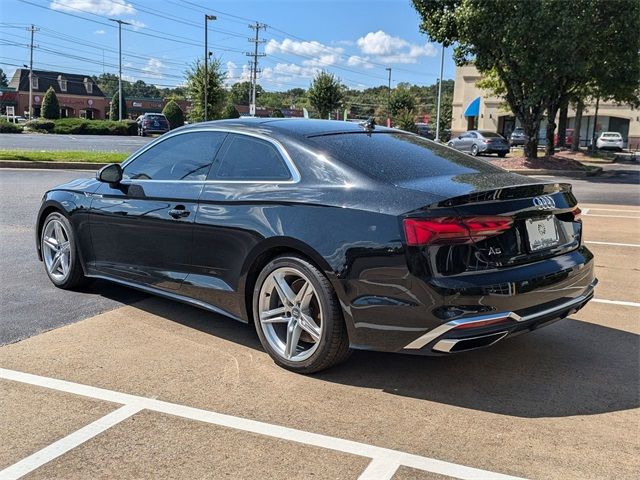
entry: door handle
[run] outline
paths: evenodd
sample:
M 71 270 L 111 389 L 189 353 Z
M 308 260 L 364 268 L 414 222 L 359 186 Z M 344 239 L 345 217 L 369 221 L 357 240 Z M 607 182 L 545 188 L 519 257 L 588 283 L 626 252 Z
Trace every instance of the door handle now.
M 181 205 L 177 205 L 176 207 L 168 211 L 168 213 L 172 218 L 176 219 L 188 217 L 190 215 L 190 211 L 186 210 L 185 206 Z

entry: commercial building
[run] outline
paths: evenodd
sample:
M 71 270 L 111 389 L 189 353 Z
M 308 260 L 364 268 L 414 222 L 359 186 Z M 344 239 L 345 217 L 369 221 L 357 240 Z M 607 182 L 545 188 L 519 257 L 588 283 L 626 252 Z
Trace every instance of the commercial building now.
M 457 67 L 453 100 L 452 123 L 452 136 L 456 136 L 465 131 L 475 129 L 494 131 L 508 137 L 515 127 L 520 125 L 504 100 L 490 95 L 484 90 L 477 87 L 476 82 L 481 79 L 481 75 L 473 65 Z M 635 149 L 640 148 L 640 111 L 635 109 L 628 105 L 621 105 L 611 102 L 599 102 L 597 121 L 594 126 L 595 108 L 595 103 L 587 105 L 583 113 L 580 135 L 581 145 L 585 146 L 590 143 L 594 129 L 597 134 L 604 131 L 615 131 L 621 134 L 625 142 L 625 147 Z M 575 128 L 575 110 L 570 107 L 568 118 L 568 128 Z M 546 120 L 542 122 L 539 138 L 541 143 L 546 143 Z
M 39 117 L 44 96 L 49 87 L 53 88 L 57 96 L 60 106 L 60 114 L 61 118 L 70 117 L 93 119 L 105 119 L 108 115 L 108 108 L 109 102 L 90 75 L 85 75 L 39 70 L 34 70 L 32 77 L 32 88 L 34 117 Z M 7 106 L 15 106 L 15 114 L 27 116 L 29 109 L 29 69 L 17 69 L 9 83 L 9 91 L 2 91 L 2 107 L 5 112 Z

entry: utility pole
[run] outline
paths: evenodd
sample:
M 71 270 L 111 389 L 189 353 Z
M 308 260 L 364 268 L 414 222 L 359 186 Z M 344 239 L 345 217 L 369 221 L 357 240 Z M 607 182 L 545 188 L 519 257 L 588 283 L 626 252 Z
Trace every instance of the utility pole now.
M 204 27 L 205 31 L 204 44 L 204 121 L 208 121 L 208 59 L 209 55 L 208 48 L 208 21 L 213 20 L 217 20 L 217 16 L 205 14 L 204 17 Z
M 258 67 L 258 58 L 266 55 L 263 53 L 258 53 L 259 44 L 264 43 L 266 40 L 259 40 L 259 31 L 262 29 L 266 29 L 266 24 L 256 23 L 248 26 L 255 31 L 255 38 L 249 38 L 249 42 L 254 43 L 254 52 L 252 53 L 247 52 L 246 55 L 254 57 L 252 63 L 251 61 L 252 73 L 251 84 L 252 88 L 251 92 L 250 111 L 250 116 L 255 116 L 256 112 L 256 91 Z
M 445 47 L 443 43 L 442 47 L 441 60 L 439 81 L 438 88 L 437 110 L 436 127 L 435 141 L 439 141 L 440 129 L 440 120 L 441 98 L 442 91 L 443 71 L 444 61 Z
M 34 43 L 34 33 L 39 30 L 33 24 L 26 30 L 31 32 L 30 51 L 29 81 L 29 120 L 33 120 L 33 49 L 35 48 Z
M 123 103 L 122 80 L 122 38 L 121 33 L 122 29 L 122 25 L 131 25 L 131 23 L 118 19 L 108 19 L 111 21 L 118 23 L 119 54 L 119 69 L 118 92 L 119 99 L 118 120 L 121 121 L 122 119 Z
M 388 114 L 387 123 L 387 127 L 391 127 L 391 80 L 392 68 L 387 66 L 386 71 L 388 71 L 388 101 L 387 110 Z

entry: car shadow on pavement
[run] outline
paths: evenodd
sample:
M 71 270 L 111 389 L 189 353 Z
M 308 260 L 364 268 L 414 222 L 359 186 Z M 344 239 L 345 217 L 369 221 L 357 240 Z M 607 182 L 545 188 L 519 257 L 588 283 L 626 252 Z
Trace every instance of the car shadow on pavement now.
M 567 319 L 539 331 L 498 343 L 490 348 L 447 357 L 424 357 L 361 351 L 354 354 L 349 361 L 337 368 L 318 374 L 317 378 L 333 382 L 382 390 L 388 393 L 505 415 L 529 418 L 574 416 L 605 413 L 640 407 L 638 357 L 640 346 L 638 335 L 590 323 Z
M 596 414 L 639 408 L 640 373 L 637 362 L 640 344 L 638 335 L 590 323 L 568 319 L 535 332 L 499 343 L 490 348 L 453 356 L 433 357 L 388 353 L 357 351 L 343 364 L 314 375 L 316 379 L 340 384 L 379 390 L 385 393 L 494 413 L 527 418 L 556 417 Z M 162 300 L 138 303 L 136 307 L 188 327 L 257 350 L 262 348 L 253 327 L 196 308 Z

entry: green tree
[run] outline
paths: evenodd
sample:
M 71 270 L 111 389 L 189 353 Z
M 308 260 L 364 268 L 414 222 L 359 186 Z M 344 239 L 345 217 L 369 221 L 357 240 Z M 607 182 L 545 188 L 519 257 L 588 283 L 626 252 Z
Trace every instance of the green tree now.
M 274 108 L 270 116 L 273 118 L 284 118 L 284 115 L 280 109 L 276 108 Z
M 412 0 L 422 19 L 420 28 L 434 40 L 447 45 L 455 44 L 454 55 L 457 64 L 464 64 L 472 60 L 482 74 L 493 73 L 501 84 L 503 97 L 522 125 L 529 139 L 525 145 L 525 155 L 530 158 L 536 157 L 539 127 L 546 112 L 551 119 L 552 126 L 555 130 L 555 116 L 567 93 L 576 83 L 584 82 L 593 16 L 592 8 L 601 0 L 576 0 L 569 2 L 554 0 L 539 0 L 524 2 L 509 0 Z M 606 19 L 615 24 L 616 20 Z
M 46 92 L 43 99 L 42 103 L 41 114 L 42 118 L 49 119 L 60 119 L 60 107 L 58 99 L 53 87 L 50 86 Z
M 236 83 L 232 86 L 230 91 L 231 99 L 232 103 L 236 105 L 249 105 L 251 96 L 251 82 L 245 81 Z M 256 85 L 256 103 L 264 92 L 263 88 L 259 85 Z
M 391 95 L 390 102 L 390 107 L 392 116 L 396 116 L 401 112 L 409 111 L 413 111 L 415 106 L 415 100 L 413 96 L 407 88 L 399 87 L 394 90 Z
M 241 117 L 238 111 L 233 104 L 228 104 L 225 108 L 222 113 L 222 118 L 227 119 L 233 119 Z
M 192 107 L 188 115 L 190 121 L 195 122 L 199 122 L 204 120 L 204 88 L 205 82 L 204 65 L 199 59 L 189 67 L 186 73 L 186 91 L 187 97 L 192 103 Z M 207 99 L 208 109 L 208 120 L 221 118 L 225 103 L 226 96 L 226 92 L 224 88 L 225 73 L 222 73 L 219 59 L 212 59 L 208 65 Z
M 106 97 L 112 97 L 114 93 L 118 92 L 118 75 L 110 73 L 104 73 L 97 76 L 94 75 L 92 78 Z M 126 94 L 130 86 L 130 82 L 123 80 L 122 83 L 123 89 L 123 93 Z
M 2 68 L 0 68 L 0 87 L 7 87 L 8 85 L 8 81 L 7 77 Z
M 322 71 L 317 74 L 314 78 L 308 91 L 308 98 L 310 103 L 318 112 L 319 117 L 323 119 L 328 118 L 330 112 L 334 110 L 340 106 L 343 98 L 343 90 L 339 79 L 328 72 Z
M 113 95 L 111 101 L 109 115 L 109 119 L 115 121 L 119 120 L 119 94 L 117 90 Z M 126 100 L 123 93 L 122 106 L 122 119 L 127 119 L 127 109 Z
M 161 92 L 156 86 L 152 84 L 148 84 L 142 80 L 138 80 L 128 86 L 127 93 L 128 97 L 149 98 L 161 98 Z
M 417 128 L 415 122 L 415 117 L 414 112 L 408 109 L 404 109 L 398 112 L 395 124 L 399 129 L 415 133 L 417 133 Z
M 169 100 L 162 111 L 169 123 L 171 129 L 174 129 L 184 125 L 184 114 L 182 110 L 178 104 L 173 100 Z

